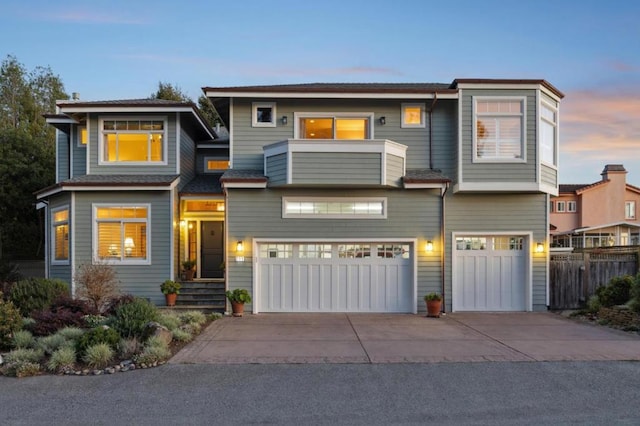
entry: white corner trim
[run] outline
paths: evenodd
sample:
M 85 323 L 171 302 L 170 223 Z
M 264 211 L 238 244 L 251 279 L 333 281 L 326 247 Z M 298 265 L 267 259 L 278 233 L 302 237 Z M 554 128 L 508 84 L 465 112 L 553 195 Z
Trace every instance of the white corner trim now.
M 267 187 L 267 183 L 266 181 L 264 182 L 223 182 L 222 185 L 223 189 L 234 188 L 240 188 L 253 189 L 257 188 L 259 189 L 263 189 Z

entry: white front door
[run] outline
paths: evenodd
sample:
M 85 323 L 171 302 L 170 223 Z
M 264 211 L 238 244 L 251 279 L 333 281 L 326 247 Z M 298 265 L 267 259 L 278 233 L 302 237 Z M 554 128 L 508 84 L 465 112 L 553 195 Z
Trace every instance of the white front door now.
M 527 275 L 527 265 L 528 247 L 527 238 L 523 236 L 456 236 L 453 241 L 454 263 L 452 294 L 453 311 L 526 311 Z
M 412 277 L 413 263 L 412 244 L 406 243 L 337 242 L 299 243 L 284 242 L 280 243 L 262 243 L 258 245 L 257 275 L 258 311 L 263 312 L 413 312 L 415 302 Z

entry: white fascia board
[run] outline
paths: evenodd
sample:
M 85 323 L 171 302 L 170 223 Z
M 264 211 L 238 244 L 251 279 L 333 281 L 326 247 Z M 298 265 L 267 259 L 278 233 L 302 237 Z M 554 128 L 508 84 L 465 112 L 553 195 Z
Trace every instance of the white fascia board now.
M 540 84 L 530 83 L 519 84 L 515 83 L 458 83 L 457 85 L 458 89 L 524 89 L 537 90 L 545 87 Z M 437 97 L 440 98 L 440 96 Z
M 559 188 L 556 186 L 548 185 L 544 184 L 540 184 L 539 188 L 541 189 L 539 190 L 553 196 L 558 196 L 559 194 Z
M 405 189 L 443 189 L 446 187 L 446 183 L 404 183 L 404 185 L 403 185 Z
M 222 185 L 223 189 L 235 188 L 256 189 L 254 188 L 261 189 L 265 189 L 267 186 L 267 182 L 223 182 Z
M 315 92 L 307 92 L 303 93 L 299 92 L 226 92 L 206 91 L 205 96 L 212 98 L 264 98 L 268 99 L 277 98 L 288 98 L 311 99 L 329 98 L 336 99 L 415 99 L 419 100 L 428 99 L 434 99 L 435 95 L 432 93 L 425 94 L 413 93 L 349 93 L 333 92 L 329 93 Z M 437 99 L 458 99 L 458 93 L 437 93 Z
M 64 190 L 60 187 L 55 187 L 57 188 L 53 188 L 50 190 L 40 194 L 35 198 L 40 199 L 46 198 L 50 196 L 58 193 L 63 191 Z
M 453 192 L 471 191 L 480 192 L 543 192 L 540 185 L 534 182 L 529 183 L 525 182 L 464 182 L 454 185 Z
M 147 113 L 164 112 L 162 113 L 185 112 L 194 113 L 192 108 L 188 107 L 177 107 L 137 106 L 98 106 L 82 107 L 66 106 L 61 108 L 64 114 L 73 113 Z
M 79 122 L 70 117 L 66 118 L 61 118 L 63 117 L 57 118 L 58 117 L 54 118 L 46 118 L 46 123 L 49 124 L 79 124 Z

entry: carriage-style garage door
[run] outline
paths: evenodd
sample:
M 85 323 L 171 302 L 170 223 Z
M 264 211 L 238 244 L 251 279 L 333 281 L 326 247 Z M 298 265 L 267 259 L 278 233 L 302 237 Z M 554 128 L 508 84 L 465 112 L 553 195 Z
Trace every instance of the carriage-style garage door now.
M 453 311 L 526 311 L 526 294 L 528 286 L 527 261 L 528 251 L 527 238 L 522 236 L 457 236 L 454 240 L 453 250 L 455 258 L 452 301 L 453 299 Z
M 258 312 L 413 312 L 415 303 L 412 277 L 413 261 L 412 244 L 406 243 L 337 242 L 299 243 L 284 242 L 280 243 L 260 243 L 258 247 L 257 272 Z

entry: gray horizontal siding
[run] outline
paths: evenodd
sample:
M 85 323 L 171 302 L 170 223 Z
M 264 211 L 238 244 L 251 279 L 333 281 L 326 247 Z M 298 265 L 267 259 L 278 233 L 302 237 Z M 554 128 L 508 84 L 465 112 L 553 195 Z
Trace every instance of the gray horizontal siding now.
M 245 262 L 235 262 L 231 255 L 227 277 L 229 288 L 244 288 L 252 292 L 253 263 L 252 242 L 254 238 L 270 238 L 315 239 L 319 241 L 328 238 L 352 239 L 399 238 L 417 238 L 418 274 L 418 310 L 423 311 L 422 295 L 431 291 L 440 291 L 440 255 L 436 251 L 427 256 L 422 248 L 427 240 L 439 241 L 439 221 L 440 199 L 438 190 L 399 191 L 395 190 L 250 190 L 229 189 L 227 206 L 229 221 L 227 225 L 228 232 L 227 249 L 229 253 L 235 253 L 235 246 L 239 240 L 245 243 Z M 282 219 L 282 196 L 305 197 L 387 197 L 388 204 L 387 219 L 346 220 L 334 219 Z
M 93 245 L 92 203 L 106 203 L 110 204 L 131 203 L 150 204 L 148 231 L 150 236 L 149 254 L 151 258 L 151 265 L 113 265 L 123 292 L 146 298 L 157 304 L 164 304 L 164 299 L 159 287 L 164 280 L 172 278 L 171 273 L 171 233 L 173 229 L 171 214 L 174 204 L 170 191 L 147 192 L 143 191 L 120 191 L 116 192 L 82 192 L 76 193 L 76 216 L 76 254 L 75 259 L 76 267 L 92 261 Z
M 302 153 L 294 152 L 292 156 L 292 184 L 380 184 L 382 168 L 380 153 L 324 153 L 306 152 Z
M 403 170 L 404 162 L 404 158 L 393 155 L 389 154 L 386 157 L 386 184 L 392 186 L 401 186 L 401 179 L 404 175 Z
M 86 174 L 86 155 L 87 151 L 86 146 L 80 145 L 80 135 L 78 131 L 78 126 L 74 125 L 73 140 L 71 144 L 71 149 L 73 160 L 73 165 L 72 176 L 82 176 Z
M 266 158 L 267 170 L 264 172 L 269 179 L 269 185 L 282 185 L 287 183 L 287 153 L 283 153 Z
M 176 127 L 176 113 L 150 114 L 121 114 L 90 114 L 90 118 L 88 121 L 89 131 L 89 138 L 90 174 L 112 175 L 123 174 L 175 174 L 177 157 L 176 152 L 177 134 Z M 100 141 L 102 134 L 98 127 L 100 118 L 117 117 L 125 117 L 128 119 L 137 119 L 140 117 L 156 117 L 160 118 L 167 117 L 168 128 L 165 133 L 167 138 L 167 152 L 165 153 L 167 161 L 167 165 L 155 166 L 157 165 L 128 165 L 124 164 L 112 165 L 98 165 Z
M 56 143 L 57 147 L 57 160 L 56 164 L 57 170 L 57 181 L 63 181 L 69 179 L 70 164 L 69 159 L 70 159 L 69 144 L 70 135 L 58 130 L 56 131 L 57 139 Z
M 196 169 L 196 156 L 195 143 L 187 132 L 181 128 L 180 133 L 180 176 L 181 176 L 179 188 L 180 190 L 195 177 Z
M 546 217 L 547 213 L 547 194 L 456 194 L 452 196 L 450 192 L 446 199 L 445 240 L 448 247 L 452 247 L 452 232 L 485 232 L 489 235 L 493 232 L 532 232 L 533 237 L 532 246 L 535 242 L 546 241 L 547 237 Z M 533 310 L 546 310 L 546 278 L 547 274 L 546 257 L 534 256 L 532 274 Z M 452 289 L 451 274 L 451 268 L 452 254 L 451 250 L 446 250 L 446 290 L 449 295 Z M 450 297 L 447 303 L 450 311 Z
M 536 168 L 537 164 L 536 149 L 536 129 L 537 125 L 536 116 L 537 107 L 535 90 L 461 90 L 462 114 L 461 126 L 462 136 L 462 181 L 467 182 L 536 182 Z M 526 163 L 519 163 L 497 162 L 491 163 L 483 162 L 473 163 L 473 96 L 493 96 L 497 97 L 508 96 L 526 96 L 525 106 L 527 111 L 525 119 L 526 127 L 525 142 L 526 156 Z
M 557 177 L 558 175 L 557 170 L 552 168 L 545 165 L 541 165 L 541 183 L 555 187 L 559 184 L 558 183 Z

